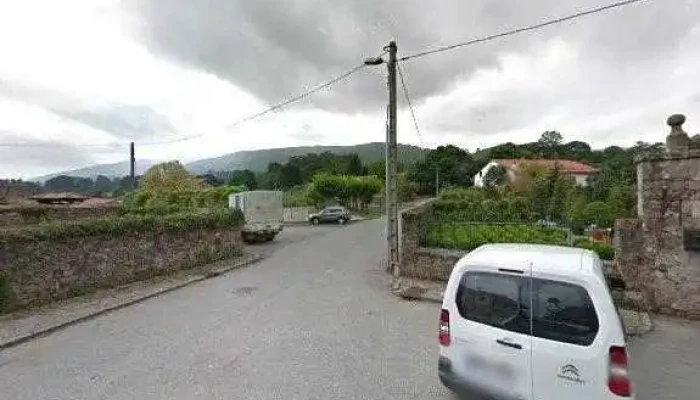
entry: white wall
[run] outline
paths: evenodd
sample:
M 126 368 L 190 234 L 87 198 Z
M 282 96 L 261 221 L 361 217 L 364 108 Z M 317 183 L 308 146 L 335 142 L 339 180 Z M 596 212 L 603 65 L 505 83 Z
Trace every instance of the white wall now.
M 588 180 L 589 175 L 581 174 L 572 174 L 575 180 L 576 185 L 584 187 L 588 185 L 587 178 Z
M 483 179 L 486 175 L 489 170 L 494 167 L 498 165 L 498 164 L 494 162 L 490 162 L 484 167 L 476 174 L 475 174 L 473 178 L 474 184 L 474 186 L 479 187 L 483 187 L 484 183 Z

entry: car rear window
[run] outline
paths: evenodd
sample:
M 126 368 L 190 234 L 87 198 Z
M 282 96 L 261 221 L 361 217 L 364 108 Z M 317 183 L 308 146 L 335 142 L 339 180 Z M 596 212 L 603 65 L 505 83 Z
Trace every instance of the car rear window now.
M 531 287 L 527 277 L 481 272 L 466 272 L 462 278 L 455 299 L 459 313 L 463 318 L 479 323 L 514 332 L 532 335 L 536 337 L 584 346 L 591 345 L 599 329 L 598 319 L 590 297 L 584 288 L 570 283 L 533 278 Z

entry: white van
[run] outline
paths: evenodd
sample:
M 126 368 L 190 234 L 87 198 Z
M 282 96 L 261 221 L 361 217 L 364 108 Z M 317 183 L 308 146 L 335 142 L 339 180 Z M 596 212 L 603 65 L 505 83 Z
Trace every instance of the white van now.
M 604 276 L 602 263 L 596 253 L 582 249 L 541 245 L 493 244 L 483 246 L 471 252 L 459 261 L 454 268 L 445 291 L 440 318 L 439 337 L 440 344 L 439 377 L 443 384 L 454 392 L 470 399 L 577 400 L 628 399 L 634 398 L 628 373 L 628 361 L 623 327 Z

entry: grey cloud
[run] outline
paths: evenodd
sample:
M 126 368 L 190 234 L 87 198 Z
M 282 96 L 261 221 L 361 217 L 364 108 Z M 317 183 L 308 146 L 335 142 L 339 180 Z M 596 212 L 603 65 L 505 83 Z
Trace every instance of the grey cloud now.
M 40 107 L 65 119 L 84 124 L 98 130 L 106 132 L 120 138 L 131 139 L 141 139 L 159 135 L 172 134 L 176 130 L 168 118 L 147 105 L 109 103 L 101 105 L 99 101 L 89 104 L 82 100 L 74 97 L 69 94 L 59 92 L 51 89 L 22 85 L 15 82 L 0 81 L 0 94 Z
M 307 143 L 320 143 L 324 141 L 325 136 L 321 133 L 314 131 L 312 126 L 308 124 L 304 124 L 301 130 L 297 132 L 292 133 L 287 136 L 297 141 Z
M 104 109 L 96 110 L 65 110 L 53 109 L 54 112 L 74 120 L 79 121 L 96 129 L 108 132 L 118 137 L 132 139 L 140 139 L 156 135 L 161 135 L 175 132 L 175 129 L 166 117 L 158 113 L 151 108 L 146 106 L 135 106 L 119 105 Z
M 403 55 L 439 45 L 450 44 L 563 15 L 607 3 L 599 0 L 581 0 L 576 3 L 546 0 L 536 2 L 443 0 L 439 2 L 408 0 L 334 2 L 303 0 L 211 0 L 194 2 L 187 0 L 132 0 L 132 8 L 143 20 L 143 30 L 138 33 L 152 50 L 183 63 L 207 70 L 240 86 L 269 102 L 276 102 L 304 89 L 306 84 L 324 81 L 378 51 L 392 38 L 397 40 Z M 590 58 L 604 61 L 609 69 L 645 70 L 647 61 L 667 57 L 679 39 L 688 33 L 700 11 L 699 2 L 681 1 L 671 8 L 665 1 L 647 2 L 527 34 L 407 62 L 405 67 L 411 73 L 411 91 L 416 100 L 442 92 L 458 78 L 468 76 L 477 68 L 493 66 L 498 52 L 513 50 L 526 51 L 530 45 L 558 36 L 580 47 Z M 314 106 L 335 110 L 353 111 L 374 108 L 385 102 L 386 94 L 376 79 L 357 78 L 322 96 L 316 96 L 311 100 Z
M 0 146 L 0 170 L 13 172 L 9 175 L 24 176 L 30 175 L 24 171 L 36 171 L 45 168 L 61 168 L 79 166 L 93 163 L 94 161 L 90 151 L 68 144 L 56 141 L 46 140 L 29 140 L 22 134 L 1 131 L 3 146 Z M 14 146 L 6 146 L 10 143 Z M 12 161 L 7 162 L 2 160 Z

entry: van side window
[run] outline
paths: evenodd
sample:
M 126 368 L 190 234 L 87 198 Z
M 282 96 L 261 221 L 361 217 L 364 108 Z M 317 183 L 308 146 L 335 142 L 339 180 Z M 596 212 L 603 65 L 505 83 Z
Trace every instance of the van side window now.
M 515 332 L 529 334 L 529 313 L 524 312 L 520 299 L 524 296 L 520 293 L 525 286 L 521 282 L 523 278 L 519 277 L 500 274 L 467 272 L 461 279 L 456 298 L 457 308 L 462 317 L 472 321 Z
M 533 336 L 562 342 L 586 346 L 592 344 L 599 329 L 599 323 L 594 306 L 586 290 L 577 285 L 556 281 L 533 279 L 533 291 L 535 295 L 533 305 Z

